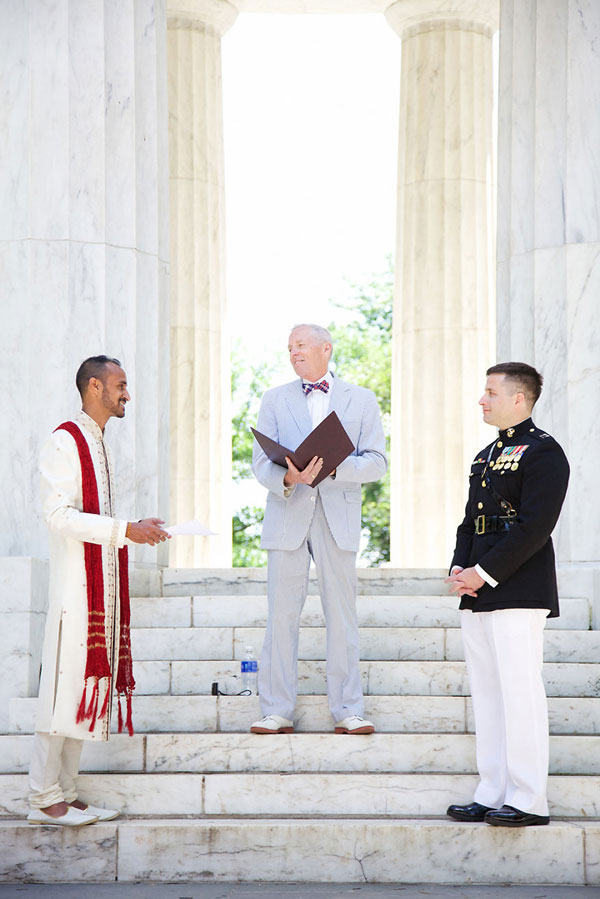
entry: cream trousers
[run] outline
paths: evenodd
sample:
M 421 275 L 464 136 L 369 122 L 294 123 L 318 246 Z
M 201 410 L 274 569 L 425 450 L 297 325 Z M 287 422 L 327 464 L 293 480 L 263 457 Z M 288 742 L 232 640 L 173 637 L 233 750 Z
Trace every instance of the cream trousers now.
M 30 793 L 29 799 L 31 808 L 42 809 L 63 801 L 70 803 L 77 798 L 76 780 L 79 772 L 80 758 L 83 746 L 82 740 L 36 732 L 29 775 Z
M 476 613 L 467 610 L 461 611 L 461 626 L 475 719 L 477 762 L 480 781 L 473 798 L 477 803 L 499 809 L 504 803 L 522 811 L 544 816 L 549 814 L 546 793 L 549 758 L 549 735 L 547 701 L 542 678 L 543 650 L 543 633 L 548 610 L 520 608 Z

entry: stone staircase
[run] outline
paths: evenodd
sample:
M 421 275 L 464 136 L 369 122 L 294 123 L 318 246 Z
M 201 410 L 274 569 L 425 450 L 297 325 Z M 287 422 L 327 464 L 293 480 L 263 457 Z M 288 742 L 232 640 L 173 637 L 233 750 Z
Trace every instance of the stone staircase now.
M 470 800 L 476 783 L 473 723 L 455 599 L 445 595 L 441 572 L 399 572 L 391 569 L 360 572 L 358 608 L 366 715 L 376 723 L 377 734 L 357 737 L 334 735 L 325 697 L 323 618 L 314 582 L 302 617 L 296 734 L 267 737 L 250 735 L 247 728 L 260 714 L 257 698 L 210 695 L 214 680 L 229 693 L 240 688 L 235 679 L 246 643 L 260 650 L 266 614 L 264 571 L 197 572 L 165 571 L 161 578 L 133 578 L 139 596 L 132 601 L 132 640 L 138 689 L 134 701 L 135 737 L 115 735 L 108 744 L 86 744 L 82 762 L 81 795 L 99 803 L 124 809 L 125 815 L 117 821 L 73 831 L 34 827 L 24 822 L 35 700 L 21 697 L 10 701 L 8 734 L 0 735 L 0 880 L 8 881 L 282 881 L 446 883 L 600 884 L 600 630 L 590 629 L 595 617 L 588 597 L 562 599 L 562 618 L 547 622 L 545 676 L 551 723 L 550 827 L 514 830 L 456 823 L 443 816 L 449 802 Z

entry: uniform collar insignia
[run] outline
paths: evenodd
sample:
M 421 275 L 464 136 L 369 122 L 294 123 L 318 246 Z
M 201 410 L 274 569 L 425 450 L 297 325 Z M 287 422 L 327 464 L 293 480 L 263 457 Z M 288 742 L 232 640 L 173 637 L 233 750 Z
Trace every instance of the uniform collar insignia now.
M 499 438 L 504 442 L 505 440 L 514 438 L 529 432 L 534 427 L 532 419 L 529 418 L 512 427 L 499 431 Z

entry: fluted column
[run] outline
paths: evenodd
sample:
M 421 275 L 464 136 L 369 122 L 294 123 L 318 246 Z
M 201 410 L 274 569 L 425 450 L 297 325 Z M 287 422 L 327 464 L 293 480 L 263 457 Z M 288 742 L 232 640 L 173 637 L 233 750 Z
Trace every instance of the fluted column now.
M 17 0 L 0 4 L 0 79 L 4 120 L 0 133 L 0 230 L 2 327 L 0 331 L 1 422 L 8 439 L 0 440 L 0 469 L 4 478 L 0 499 L 0 555 L 47 556 L 47 537 L 38 502 L 38 461 L 40 446 L 54 427 L 81 407 L 74 381 L 77 368 L 87 356 L 103 353 L 118 357 L 126 370 L 133 399 L 122 422 L 113 420 L 107 424 L 107 438 L 116 451 L 121 516 L 168 515 L 168 281 L 166 13 L 163 0 L 91 0 L 87 2 Z M 137 547 L 131 556 L 153 565 L 167 554 L 148 547 Z
M 231 565 L 231 508 L 229 498 L 231 479 L 231 437 L 229 349 L 224 273 L 224 176 L 221 73 L 221 35 L 231 26 L 238 12 L 225 0 L 168 0 L 170 220 L 171 230 L 171 507 L 173 520 L 199 519 L 220 534 L 210 538 L 178 538 L 171 546 L 170 565 L 180 567 L 215 567 Z
M 386 19 L 402 39 L 397 230 L 393 349 L 391 482 L 391 564 L 407 567 L 443 567 L 448 563 L 458 521 L 462 518 L 469 462 L 482 439 L 477 400 L 481 391 L 485 369 L 493 359 L 494 258 L 494 194 L 492 37 L 496 26 L 497 0 L 400 0 L 386 10 Z
M 600 142 L 600 55 L 600 5 L 593 0 L 551 0 L 543 4 L 534 0 L 502 0 L 499 94 L 498 313 L 498 357 L 521 360 L 537 366 L 545 376 L 545 386 L 535 414 L 537 422 L 556 436 L 563 445 L 571 462 L 571 482 L 557 537 L 559 560 L 600 563 L 600 531 L 598 527 L 597 498 L 600 494 L 600 469 L 597 462 L 600 443 L 600 215 L 600 168 L 598 157 Z

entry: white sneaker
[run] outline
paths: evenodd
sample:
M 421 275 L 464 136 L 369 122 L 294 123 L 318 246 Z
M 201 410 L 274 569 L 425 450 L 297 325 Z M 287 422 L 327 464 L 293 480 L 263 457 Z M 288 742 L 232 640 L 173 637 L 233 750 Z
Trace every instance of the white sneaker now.
M 82 813 L 96 816 L 98 822 L 104 822 L 112 820 L 120 816 L 122 811 L 102 808 L 88 804 Z
M 288 734 L 294 732 L 293 721 L 284 718 L 278 715 L 273 714 L 264 717 L 260 720 L 253 723 L 250 729 L 250 733 L 261 734 L 271 734 L 284 733 Z
M 39 809 L 32 809 L 27 817 L 28 823 L 56 826 L 81 826 L 95 823 L 99 818 L 95 815 L 69 806 L 67 812 L 63 815 L 59 817 L 54 817 Z
M 371 721 L 357 715 L 353 715 L 345 718 L 335 724 L 335 734 L 370 734 L 374 732 L 374 726 Z

